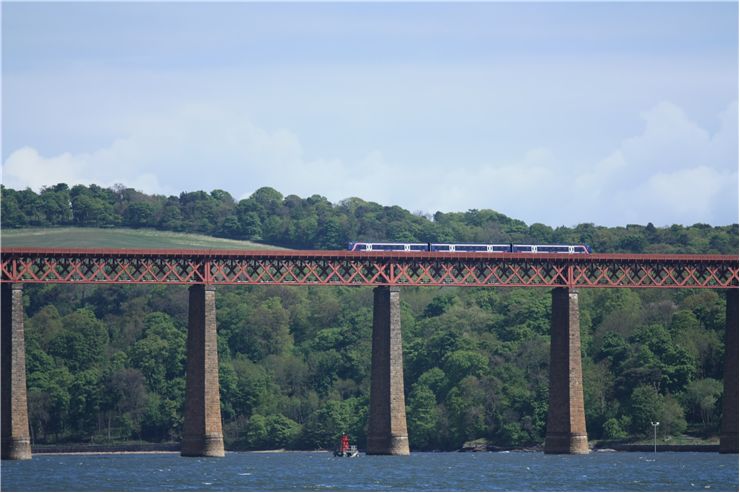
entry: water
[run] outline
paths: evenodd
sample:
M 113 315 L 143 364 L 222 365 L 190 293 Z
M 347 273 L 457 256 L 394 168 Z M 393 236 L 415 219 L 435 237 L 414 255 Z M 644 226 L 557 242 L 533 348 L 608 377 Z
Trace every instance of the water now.
M 37 455 L 30 461 L 2 461 L 2 491 L 310 491 L 579 491 L 738 491 L 738 454 L 670 452 L 651 454 L 621 452 L 593 453 L 585 456 L 547 455 L 529 452 L 493 453 L 415 453 L 408 457 L 364 456 L 357 458 L 335 458 L 331 454 L 303 452 L 269 453 L 232 452 L 222 459 L 184 458 L 177 454 L 83 455 Z

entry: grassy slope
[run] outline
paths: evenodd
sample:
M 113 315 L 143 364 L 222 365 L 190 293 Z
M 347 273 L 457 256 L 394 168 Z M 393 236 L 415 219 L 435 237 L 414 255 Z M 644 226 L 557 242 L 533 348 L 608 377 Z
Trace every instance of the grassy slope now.
M 48 247 L 52 248 L 77 247 L 94 248 L 98 247 L 109 248 L 156 248 L 179 249 L 233 249 L 238 250 L 281 249 L 277 247 L 246 241 L 232 240 L 201 235 L 160 231 L 144 229 L 126 229 L 122 228 L 112 229 L 84 228 L 28 228 L 26 229 L 0 229 L 0 244 L 4 247 Z

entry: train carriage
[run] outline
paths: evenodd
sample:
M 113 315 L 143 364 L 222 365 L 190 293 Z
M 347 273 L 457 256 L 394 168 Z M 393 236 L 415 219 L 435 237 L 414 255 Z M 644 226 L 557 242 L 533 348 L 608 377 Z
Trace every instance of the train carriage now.
M 498 253 L 554 253 L 577 254 L 592 254 L 592 249 L 586 244 L 573 245 L 559 244 L 536 245 L 532 244 L 484 244 L 462 243 L 407 243 L 385 242 L 350 242 L 348 247 L 349 251 L 398 251 L 421 252 L 425 251 L 434 252 L 455 252 L 466 253 L 475 252 Z

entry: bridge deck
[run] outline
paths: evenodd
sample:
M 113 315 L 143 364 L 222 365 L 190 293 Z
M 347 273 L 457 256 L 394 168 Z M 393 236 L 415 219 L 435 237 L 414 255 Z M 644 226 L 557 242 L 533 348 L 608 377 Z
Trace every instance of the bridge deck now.
M 324 285 L 475 286 L 592 287 L 689 288 L 738 288 L 738 257 L 733 255 L 589 254 L 418 252 L 374 252 L 282 250 L 277 251 L 136 249 L 30 248 L 5 248 L 1 250 L 1 282 L 40 283 L 160 284 L 257 284 Z

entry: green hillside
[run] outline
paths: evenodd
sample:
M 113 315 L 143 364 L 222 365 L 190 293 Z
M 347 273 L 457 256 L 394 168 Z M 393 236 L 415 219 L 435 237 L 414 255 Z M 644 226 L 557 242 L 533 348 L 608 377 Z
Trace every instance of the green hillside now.
M 42 228 L 0 229 L 0 241 L 3 247 L 76 247 L 93 248 L 97 247 L 110 248 L 152 248 L 175 249 L 242 249 L 246 250 L 275 249 L 281 248 L 248 241 L 217 238 L 203 235 L 160 231 L 145 229 L 65 227 L 67 228 Z

